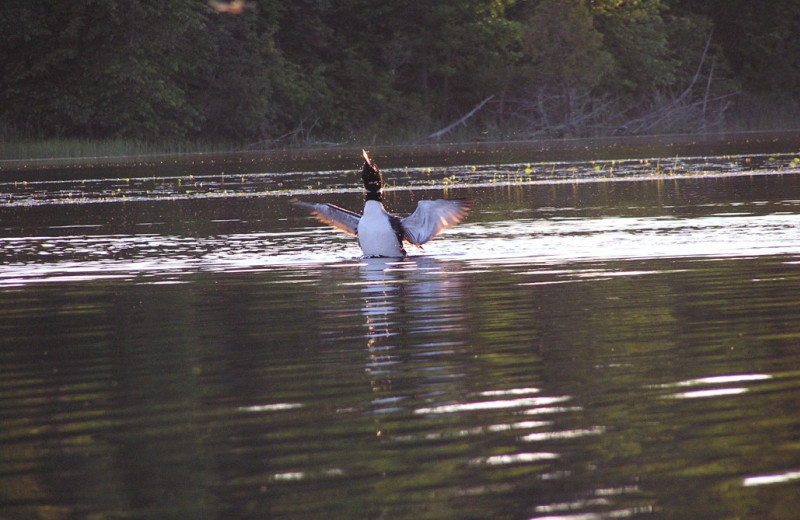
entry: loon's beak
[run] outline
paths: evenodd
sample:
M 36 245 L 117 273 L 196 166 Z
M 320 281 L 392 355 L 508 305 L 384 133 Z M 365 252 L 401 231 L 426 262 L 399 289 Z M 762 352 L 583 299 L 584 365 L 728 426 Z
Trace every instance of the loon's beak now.
M 382 185 L 382 177 L 380 172 L 374 162 L 370 159 L 366 150 L 362 150 L 362 154 L 365 160 L 365 162 L 362 168 L 362 179 L 366 190 L 370 193 L 376 194 L 380 192 Z

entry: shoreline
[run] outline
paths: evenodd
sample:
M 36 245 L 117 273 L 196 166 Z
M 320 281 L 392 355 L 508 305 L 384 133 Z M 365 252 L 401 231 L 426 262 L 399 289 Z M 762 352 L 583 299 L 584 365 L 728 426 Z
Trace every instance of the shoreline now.
M 483 164 L 495 162 L 541 162 L 567 160 L 604 160 L 706 155 L 739 155 L 753 153 L 800 153 L 800 130 L 647 136 L 553 139 L 490 142 L 484 141 L 363 146 L 351 145 L 267 150 L 148 154 L 121 156 L 38 158 L 32 159 L 0 159 L 0 173 L 29 172 L 86 168 L 120 168 L 180 166 L 210 167 L 229 166 L 247 170 L 266 167 L 270 171 L 291 171 L 322 165 L 324 170 L 358 168 L 362 148 L 366 148 L 383 168 L 431 166 L 445 166 L 457 164 Z

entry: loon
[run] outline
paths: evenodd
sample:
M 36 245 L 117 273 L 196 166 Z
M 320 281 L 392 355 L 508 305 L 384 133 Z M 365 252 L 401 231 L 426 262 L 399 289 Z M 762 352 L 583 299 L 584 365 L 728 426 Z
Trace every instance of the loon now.
M 382 201 L 382 174 L 366 150 L 362 150 L 364 161 L 362 169 L 362 178 L 366 193 L 366 201 L 362 215 L 331 204 L 315 204 L 294 200 L 291 204 L 309 211 L 317 220 L 330 225 L 336 229 L 357 237 L 359 245 L 365 257 L 406 257 L 403 241 L 419 246 L 429 241 L 446 228 L 456 225 L 465 218 L 472 206 L 473 201 L 469 199 L 444 199 L 419 201 L 416 210 L 409 216 L 402 218 L 392 215 L 385 210 Z

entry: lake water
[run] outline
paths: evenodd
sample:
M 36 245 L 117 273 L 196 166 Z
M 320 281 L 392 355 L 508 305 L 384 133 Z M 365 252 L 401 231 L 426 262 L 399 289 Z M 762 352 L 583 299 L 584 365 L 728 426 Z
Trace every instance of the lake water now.
M 0 519 L 96 519 L 407 519 L 796 519 L 800 510 L 800 165 L 795 154 L 591 162 L 527 163 L 386 169 L 386 205 L 399 214 L 411 212 L 418 199 L 471 196 L 477 203 L 467 220 L 403 260 L 361 259 L 355 240 L 317 223 L 289 205 L 291 197 L 359 209 L 363 201 L 356 170 L 303 172 L 226 171 L 170 172 L 139 168 L 3 174 L 0 190 Z

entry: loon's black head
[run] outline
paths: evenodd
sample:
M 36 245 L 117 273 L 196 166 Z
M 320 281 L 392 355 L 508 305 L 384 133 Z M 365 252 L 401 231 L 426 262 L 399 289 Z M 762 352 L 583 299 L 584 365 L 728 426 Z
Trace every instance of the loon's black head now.
M 368 193 L 368 197 L 371 195 L 379 195 L 382 187 L 382 176 L 376 164 L 369 157 L 366 150 L 362 150 L 363 156 L 365 161 L 362 170 L 362 178 L 364 186 Z

